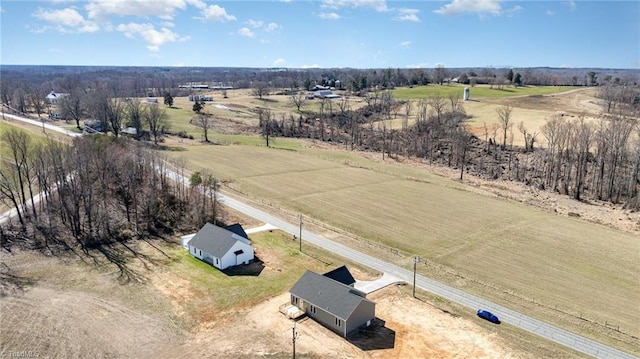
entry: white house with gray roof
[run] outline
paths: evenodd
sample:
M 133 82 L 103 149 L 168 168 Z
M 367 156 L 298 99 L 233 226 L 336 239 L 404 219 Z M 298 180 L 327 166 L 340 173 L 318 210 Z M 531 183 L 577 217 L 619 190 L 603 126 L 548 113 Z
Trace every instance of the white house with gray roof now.
M 291 304 L 299 308 L 316 321 L 328 328 L 345 337 L 360 328 L 367 327 L 372 324 L 375 317 L 375 302 L 368 300 L 365 293 L 347 285 L 323 275 L 307 270 L 291 289 Z
M 210 223 L 207 223 L 188 241 L 189 253 L 193 256 L 208 263 L 221 270 L 234 266 L 243 264 L 247 264 L 254 260 L 254 250 L 249 239 L 222 227 L 216 226 Z

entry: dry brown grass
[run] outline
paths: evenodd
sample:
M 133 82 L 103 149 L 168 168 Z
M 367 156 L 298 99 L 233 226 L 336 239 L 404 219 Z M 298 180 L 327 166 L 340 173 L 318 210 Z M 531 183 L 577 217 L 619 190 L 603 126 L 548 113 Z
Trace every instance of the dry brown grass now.
M 438 277 L 453 285 L 482 295 L 506 305 L 519 308 L 530 314 L 611 344 L 629 348 L 636 344 L 630 337 L 640 331 L 640 313 L 635 310 L 640 294 L 636 273 L 640 271 L 640 243 L 637 236 L 568 217 L 563 217 L 495 196 L 465 185 L 433 176 L 423 168 L 408 167 L 366 159 L 345 151 L 309 148 L 292 151 L 242 146 L 218 146 L 205 149 L 197 147 L 187 159 L 193 168 L 205 167 L 232 180 L 231 187 L 279 207 L 302 213 L 367 239 L 425 258 L 434 267 L 424 268 L 424 274 Z M 625 332 L 626 344 L 606 336 L 619 336 L 604 329 L 605 323 L 617 325 Z M 396 263 L 409 268 L 411 259 L 407 257 L 388 257 Z M 592 323 L 584 326 L 572 320 L 573 316 L 586 318 Z

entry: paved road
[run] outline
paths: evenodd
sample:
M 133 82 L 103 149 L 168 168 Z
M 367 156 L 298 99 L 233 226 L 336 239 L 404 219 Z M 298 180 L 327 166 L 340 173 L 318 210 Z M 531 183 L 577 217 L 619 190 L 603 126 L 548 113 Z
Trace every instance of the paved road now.
M 597 358 L 635 358 L 634 356 L 554 326 L 532 318 L 491 302 L 422 276 L 416 275 L 416 286 L 420 288 L 457 303 L 475 310 L 481 308 L 486 309 L 498 315 L 502 322 L 508 323 L 535 334 L 568 347 Z M 302 235 L 303 241 L 312 243 L 327 250 L 365 265 L 384 273 L 388 273 L 411 284 L 413 280 L 413 271 L 402 268 L 373 257 L 305 230 L 303 229 Z M 299 225 L 290 223 L 246 204 L 227 195 L 220 195 L 221 200 L 224 204 L 254 218 L 273 225 L 292 235 L 299 235 Z
M 9 119 L 16 120 L 31 124 L 35 126 L 38 126 L 42 128 L 43 125 L 46 130 L 50 130 L 64 134 L 73 137 L 79 137 L 83 134 L 64 129 L 58 126 L 45 123 L 43 124 L 43 122 L 26 118 L 24 117 L 14 115 L 6 113 L 3 113 L 2 116 Z
M 621 351 L 519 313 L 507 308 L 417 274 L 415 286 L 457 303 L 475 310 L 481 308 L 488 310 L 498 315 L 502 322 L 508 323 L 517 327 L 596 358 L 611 358 L 632 359 L 636 357 Z M 386 262 L 325 238 L 303 229 L 302 236 L 304 241 L 308 242 L 384 273 L 387 273 L 409 283 L 413 282 L 413 272 L 390 263 Z M 273 225 L 292 235 L 299 235 L 299 224 L 293 224 L 253 207 L 227 195 L 220 194 L 220 199 L 226 205 L 247 215 Z M 168 176 L 173 179 L 188 184 L 188 179 L 168 170 Z M 52 130 L 74 136 L 82 135 L 50 125 Z M 40 122 L 5 114 L 5 116 L 10 116 L 14 119 L 42 126 Z

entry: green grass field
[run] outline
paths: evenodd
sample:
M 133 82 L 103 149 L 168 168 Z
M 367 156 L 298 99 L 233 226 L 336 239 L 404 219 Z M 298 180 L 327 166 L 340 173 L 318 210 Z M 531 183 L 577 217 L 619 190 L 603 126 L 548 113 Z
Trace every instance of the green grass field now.
M 306 244 L 302 253 L 299 251 L 298 242 L 292 240 L 290 236 L 278 231 L 272 232 L 262 232 L 251 235 L 253 245 L 256 249 L 256 256 L 267 263 L 267 267 L 257 276 L 245 275 L 229 276 L 208 264 L 193 257 L 187 251 L 180 248 L 172 252 L 176 260 L 167 270 L 172 274 L 191 283 L 195 292 L 194 299 L 204 298 L 213 311 L 224 312 L 234 307 L 239 308 L 252 306 L 281 293 L 288 291 L 307 269 L 323 273 L 345 264 L 345 260 L 329 253 L 312 245 Z M 353 263 L 348 263 L 349 267 L 357 267 Z
M 637 275 L 640 271 L 640 243 L 637 237 L 597 225 L 548 213 L 487 194 L 459 183 L 434 176 L 423 170 L 371 161 L 346 152 L 303 148 L 290 151 L 251 146 L 197 146 L 183 154 L 192 168 L 207 168 L 220 177 L 232 180 L 231 187 L 279 207 L 298 212 L 366 238 L 422 257 L 430 263 L 461 274 L 465 281 L 451 283 L 465 289 L 478 291 L 467 282 L 483 283 L 522 298 L 534 300 L 548 308 L 554 308 L 601 323 L 614 323 L 627 333 L 640 333 L 640 312 L 636 310 L 640 297 L 640 288 Z M 512 305 L 502 293 L 481 293 L 506 305 Z M 541 316 L 552 321 L 563 321 L 562 316 L 546 315 L 535 310 L 529 314 Z M 409 267 L 410 257 L 396 259 L 397 264 Z
M 528 86 L 513 88 L 515 87 L 505 87 L 501 90 L 496 89 L 492 89 L 487 85 L 477 85 L 473 87 L 467 85 L 455 84 L 449 85 L 435 85 L 419 86 L 411 88 L 407 87 L 396 88 L 393 92 L 394 97 L 398 99 L 409 100 L 416 100 L 436 96 L 447 97 L 451 94 L 459 95 L 462 98 L 464 88 L 469 86 L 470 92 L 470 99 L 483 98 L 496 98 L 518 96 L 546 95 L 564 92 L 580 87 L 564 86 Z

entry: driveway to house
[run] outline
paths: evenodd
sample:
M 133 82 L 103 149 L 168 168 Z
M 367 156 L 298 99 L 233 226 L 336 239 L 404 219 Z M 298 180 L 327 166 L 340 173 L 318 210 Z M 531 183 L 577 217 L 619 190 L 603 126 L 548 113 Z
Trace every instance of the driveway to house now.
M 416 275 L 416 286 L 446 299 L 475 310 L 481 308 L 493 312 L 504 322 L 591 356 L 598 358 L 608 358 L 635 359 L 636 357 L 627 353 L 525 315 L 489 301 L 420 275 Z M 360 252 L 354 249 L 325 238 L 307 230 L 302 229 L 302 240 L 389 275 L 411 284 L 413 280 L 413 271 L 398 266 Z M 299 235 L 299 225 L 290 223 L 280 218 L 262 211 L 228 195 L 220 194 L 219 198 L 223 204 L 261 221 L 272 225 L 292 235 Z M 189 179 L 165 168 L 168 177 L 188 185 Z M 39 122 L 12 115 L 3 114 L 14 119 L 42 126 Z M 62 133 L 66 133 L 71 136 L 81 136 L 81 134 L 71 132 L 60 128 Z
M 390 285 L 404 281 L 388 273 L 383 273 L 382 277 L 375 280 L 369 281 L 363 281 L 357 280 L 353 287 L 367 294 L 369 294 L 373 292 L 381 289 Z

